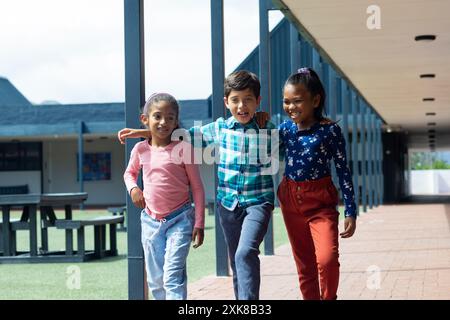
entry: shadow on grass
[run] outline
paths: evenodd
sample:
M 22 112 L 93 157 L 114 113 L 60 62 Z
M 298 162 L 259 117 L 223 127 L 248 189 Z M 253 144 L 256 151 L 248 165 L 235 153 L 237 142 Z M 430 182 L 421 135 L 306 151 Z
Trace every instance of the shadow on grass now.
M 127 259 L 127 254 L 119 254 L 119 255 L 112 257 L 105 257 L 100 259 L 96 259 L 84 262 L 85 263 L 89 264 L 96 263 L 106 263 L 118 261 L 122 260 Z

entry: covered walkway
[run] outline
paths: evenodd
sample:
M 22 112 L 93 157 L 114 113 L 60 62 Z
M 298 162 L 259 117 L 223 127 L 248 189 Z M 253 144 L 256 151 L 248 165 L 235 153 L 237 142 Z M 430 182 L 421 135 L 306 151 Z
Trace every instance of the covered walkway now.
M 359 216 L 357 231 L 353 238 L 340 240 L 340 252 L 341 274 L 338 299 L 450 299 L 450 204 L 409 204 L 407 205 L 391 205 L 380 206 Z M 296 271 L 289 244 L 276 248 L 274 256 L 261 256 L 262 278 L 261 299 L 270 300 L 296 300 L 300 298 Z M 195 300 L 200 299 L 233 299 L 232 278 L 209 276 L 191 284 L 188 289 L 189 299 Z

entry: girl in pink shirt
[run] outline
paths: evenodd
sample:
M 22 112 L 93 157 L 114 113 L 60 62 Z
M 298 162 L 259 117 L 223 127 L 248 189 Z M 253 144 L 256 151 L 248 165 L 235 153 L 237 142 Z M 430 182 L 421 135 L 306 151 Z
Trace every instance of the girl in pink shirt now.
M 141 214 L 142 242 L 145 259 L 148 287 L 155 300 L 176 299 L 187 299 L 187 290 L 186 261 L 191 241 L 195 242 L 193 247 L 197 248 L 203 243 L 204 233 L 204 221 L 205 199 L 204 191 L 198 167 L 193 160 L 193 149 L 190 143 L 179 141 L 171 141 L 172 133 L 178 126 L 179 107 L 175 98 L 165 92 L 151 95 L 144 106 L 140 119 L 143 124 L 150 130 L 152 138 L 138 143 L 133 147 L 128 165 L 124 175 L 125 184 L 134 204 L 143 209 Z M 142 168 L 144 191 L 140 189 L 136 182 Z M 195 207 L 195 211 L 192 206 L 190 198 L 191 189 Z

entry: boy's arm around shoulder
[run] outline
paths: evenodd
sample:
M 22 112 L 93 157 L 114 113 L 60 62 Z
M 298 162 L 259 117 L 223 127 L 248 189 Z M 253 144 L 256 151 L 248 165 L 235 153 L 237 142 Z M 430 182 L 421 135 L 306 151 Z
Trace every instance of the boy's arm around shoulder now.
M 225 120 L 222 118 L 218 118 L 217 120 L 206 124 L 201 126 L 193 126 L 188 130 L 191 138 L 191 143 L 194 147 L 198 147 L 197 139 L 201 139 L 202 143 L 202 147 L 205 147 L 213 143 L 217 143 L 219 140 L 219 135 L 225 124 Z

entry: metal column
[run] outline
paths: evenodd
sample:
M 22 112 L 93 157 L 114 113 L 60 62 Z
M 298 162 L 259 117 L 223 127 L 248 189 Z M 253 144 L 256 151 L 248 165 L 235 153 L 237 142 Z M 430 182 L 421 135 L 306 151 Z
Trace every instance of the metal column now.
M 373 115 L 370 107 L 368 107 L 367 126 L 367 161 L 368 165 L 367 169 L 368 183 L 367 187 L 368 191 L 368 203 L 369 209 L 372 209 L 374 204 L 373 197 L 374 190 L 373 167 L 373 134 L 372 119 Z
M 379 175 L 378 181 L 379 189 L 379 201 L 380 205 L 382 205 L 384 201 L 384 186 L 383 165 L 383 155 L 382 134 L 382 123 L 381 119 L 377 119 L 376 123 L 377 129 L 377 142 L 378 140 L 377 149 L 377 153 L 378 159 L 377 163 Z
M 124 0 L 125 71 L 125 126 L 131 128 L 138 128 L 140 124 L 139 121 L 139 110 L 145 101 L 144 37 L 144 33 L 143 0 Z M 140 210 L 134 206 L 129 196 L 126 197 L 127 207 L 128 223 L 127 227 L 128 251 L 128 296 L 130 300 L 142 300 L 145 298 L 144 261 L 141 239 Z M 126 163 L 128 163 L 130 153 L 136 142 L 135 139 L 126 139 L 125 154 Z
M 78 146 L 78 177 L 80 189 L 80 192 L 84 192 L 84 176 L 83 172 L 84 162 L 84 142 L 83 135 L 85 130 L 84 129 L 84 122 L 80 120 L 79 125 Z M 79 207 L 81 211 L 82 210 L 84 209 L 84 204 L 80 203 Z
M 341 107 L 342 113 L 342 129 L 346 144 L 346 158 L 348 162 L 350 159 L 350 149 L 351 145 L 349 139 L 349 124 L 348 120 L 349 102 L 349 94 L 346 82 L 341 78 L 339 79 L 338 80 L 338 92 L 340 92 L 340 97 L 339 102 Z
M 377 161 L 377 156 L 376 152 L 377 148 L 376 129 L 376 114 L 372 113 L 371 117 L 372 139 L 372 147 L 371 151 L 372 157 L 372 172 L 373 194 L 373 204 L 376 208 L 379 204 L 378 200 L 378 196 L 379 189 L 378 191 L 377 176 L 377 167 L 376 169 Z
M 350 100 L 350 107 L 352 111 L 352 164 L 353 184 L 355 196 L 356 209 L 359 213 L 359 203 L 360 205 L 359 196 L 359 172 L 358 163 L 359 159 L 358 144 L 358 107 L 356 99 L 356 95 L 352 89 L 349 90 Z
M 361 197 L 363 209 L 365 213 L 367 210 L 367 198 L 366 169 L 366 118 L 367 108 L 363 100 L 358 96 L 358 101 L 360 110 L 361 118 L 360 146 L 361 154 Z
M 335 105 L 336 98 L 333 78 L 334 76 L 332 69 L 330 65 L 322 61 L 322 72 L 321 76 L 327 98 L 325 100 L 325 105 L 324 107 L 327 115 L 334 121 L 336 121 L 336 103 Z M 335 185 L 339 188 L 339 183 L 337 178 L 334 158 L 331 167 L 331 173 L 332 179 Z
M 300 48 L 301 54 L 300 58 L 301 62 L 301 67 L 313 67 L 312 58 L 312 48 L 311 46 L 305 39 L 301 38 L 301 44 Z
M 329 86 L 328 93 L 328 98 L 329 96 L 328 103 L 328 109 L 327 111 L 333 121 L 337 121 L 337 103 L 338 105 L 337 99 L 338 95 L 337 90 L 337 83 L 336 74 L 334 70 L 330 65 L 326 64 L 328 71 Z
M 268 15 L 270 7 L 267 0 L 259 0 L 259 32 L 260 36 L 259 53 L 259 67 L 261 86 L 261 110 L 271 113 L 272 110 L 271 105 L 271 94 L 270 90 L 271 86 L 270 81 L 270 42 L 269 19 Z M 267 231 L 264 240 L 264 249 L 265 255 L 274 255 L 273 226 L 273 219 L 270 219 Z
M 311 49 L 311 66 L 314 70 L 319 76 L 320 78 L 323 73 L 322 72 L 321 58 L 319 54 L 315 48 L 310 45 Z M 322 77 L 321 81 L 323 79 Z
M 290 26 L 290 67 L 291 73 L 295 73 L 300 67 L 301 63 L 300 46 L 299 34 L 295 26 L 291 23 Z
M 223 0 L 211 0 L 210 4 L 211 8 L 211 26 L 212 72 L 212 119 L 215 120 L 223 115 L 224 78 L 225 71 L 224 62 L 224 17 Z M 222 228 L 221 228 L 216 206 L 214 206 L 215 220 L 216 254 L 216 276 L 229 276 L 228 259 L 228 252 Z M 215 199 L 217 199 L 217 173 L 218 167 L 215 163 Z

